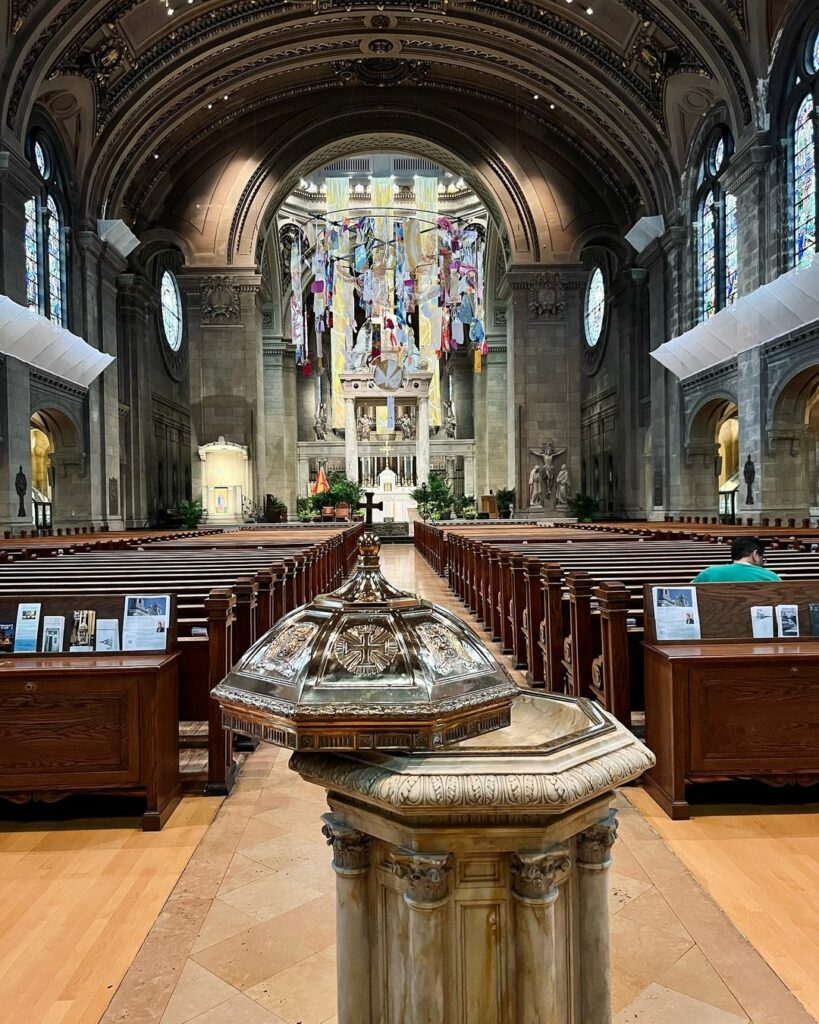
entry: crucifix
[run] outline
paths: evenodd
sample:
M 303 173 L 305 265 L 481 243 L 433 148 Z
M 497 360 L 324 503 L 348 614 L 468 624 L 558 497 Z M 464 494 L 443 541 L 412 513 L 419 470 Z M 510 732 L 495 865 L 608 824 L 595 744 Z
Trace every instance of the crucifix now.
M 365 510 L 366 516 L 365 523 L 370 528 L 373 524 L 373 510 L 383 511 L 384 506 L 383 502 L 374 502 L 374 492 L 370 491 L 365 491 L 365 501 L 358 504 L 357 509 L 361 509 Z

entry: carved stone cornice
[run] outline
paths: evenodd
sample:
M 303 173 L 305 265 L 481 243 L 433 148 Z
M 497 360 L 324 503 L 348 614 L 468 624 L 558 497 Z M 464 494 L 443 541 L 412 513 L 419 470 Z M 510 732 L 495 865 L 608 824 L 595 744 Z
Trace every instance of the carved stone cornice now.
M 570 872 L 571 864 L 568 848 L 557 846 L 543 853 L 513 853 L 511 857 L 511 867 L 512 887 L 514 894 L 526 902 L 547 903 L 554 902 L 558 895 L 557 884 Z
M 26 162 L 15 153 L 8 150 L 0 150 L 0 183 L 9 184 L 25 199 L 41 190 L 42 184 Z
M 322 833 L 327 840 L 328 845 L 332 846 L 334 854 L 333 867 L 337 874 L 344 876 L 352 876 L 366 874 L 370 863 L 371 838 L 364 833 L 348 827 L 333 814 L 326 814 L 321 817 L 323 822 Z
M 577 838 L 577 860 L 579 865 L 586 869 L 599 870 L 607 868 L 611 863 L 611 851 L 616 840 L 618 824 L 615 810 L 611 810 L 603 820 L 579 834 Z
M 410 851 L 390 855 L 389 866 L 396 876 L 407 881 L 405 900 L 412 908 L 429 910 L 443 905 L 448 898 L 450 881 L 452 873 L 452 860 L 450 854 L 423 854 Z

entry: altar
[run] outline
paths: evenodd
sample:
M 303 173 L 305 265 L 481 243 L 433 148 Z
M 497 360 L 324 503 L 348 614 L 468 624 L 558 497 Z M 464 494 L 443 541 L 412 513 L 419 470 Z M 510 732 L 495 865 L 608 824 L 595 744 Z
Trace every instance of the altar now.
M 412 515 L 417 509 L 417 504 L 411 497 L 412 487 L 398 485 L 398 476 L 392 469 L 386 468 L 379 474 L 377 484 L 372 488 L 374 499 L 373 522 L 378 523 L 389 521 L 400 523 L 405 523 L 411 521 Z M 379 510 L 378 505 L 384 506 Z

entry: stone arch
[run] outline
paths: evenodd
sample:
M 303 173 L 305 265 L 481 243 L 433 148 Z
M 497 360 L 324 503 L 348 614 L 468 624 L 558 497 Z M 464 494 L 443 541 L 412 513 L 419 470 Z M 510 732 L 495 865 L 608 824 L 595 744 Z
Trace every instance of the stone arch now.
M 87 455 L 83 440 L 83 431 L 74 414 L 55 405 L 41 406 L 32 409 L 30 427 L 39 431 L 48 439 L 47 465 L 50 499 L 52 503 L 52 519 L 54 526 L 69 525 L 73 522 L 87 523 L 91 516 L 91 483 Z M 29 479 L 34 480 L 34 466 Z
M 728 419 L 738 419 L 737 397 L 726 390 L 706 397 L 694 408 L 688 418 L 685 433 L 685 463 L 682 474 L 683 504 L 694 513 L 710 517 L 718 514 L 720 501 L 719 492 L 722 469 L 720 446 L 720 429 Z
M 770 405 L 769 449 L 765 457 L 765 481 L 768 494 L 777 498 L 766 503 L 776 512 L 803 517 L 808 514 L 808 509 L 818 503 L 819 484 L 816 479 L 819 466 L 819 366 L 815 359 L 799 368 L 772 395 Z

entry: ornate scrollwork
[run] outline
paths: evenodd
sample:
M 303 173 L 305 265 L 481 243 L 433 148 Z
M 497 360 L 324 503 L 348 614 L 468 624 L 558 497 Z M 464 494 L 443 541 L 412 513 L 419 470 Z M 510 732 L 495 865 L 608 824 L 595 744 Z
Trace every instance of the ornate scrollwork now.
M 225 276 L 212 276 L 203 280 L 201 288 L 201 319 L 203 324 L 241 324 L 241 307 L 239 289 L 232 278 Z
M 366 677 L 379 675 L 393 664 L 399 652 L 397 640 L 390 630 L 381 625 L 369 624 L 362 624 L 345 628 L 335 642 L 334 653 L 339 662 L 348 672 Z
M 447 854 L 428 854 L 404 853 L 392 855 L 390 866 L 397 876 L 407 881 L 405 899 L 409 905 L 421 908 L 438 905 L 446 900 L 449 890 L 449 882 L 452 870 L 451 857 Z
M 516 895 L 526 900 L 536 900 L 551 903 L 557 896 L 557 883 L 570 871 L 571 861 L 568 850 L 564 847 L 558 846 L 544 853 L 513 853 L 511 859 L 512 888 Z
M 357 82 L 364 85 L 381 87 L 394 86 L 405 83 L 410 84 L 418 84 L 425 79 L 430 67 L 429 62 L 386 57 L 357 60 L 336 61 L 332 65 L 335 75 L 343 82 Z
M 435 673 L 440 676 L 448 676 L 469 673 L 477 670 L 484 664 L 473 652 L 469 651 L 455 634 L 436 623 L 421 624 L 417 630 L 419 636 L 431 661 Z
M 529 314 L 530 320 L 557 319 L 564 317 L 566 308 L 565 297 L 565 284 L 562 276 L 558 273 L 550 272 L 539 276 L 533 282 L 529 290 Z
M 371 838 L 364 833 L 349 827 L 332 814 L 326 814 L 322 816 L 323 823 L 322 832 L 326 838 L 328 845 L 332 846 L 334 854 L 333 866 L 338 874 L 356 874 L 366 872 L 370 862 Z
M 580 833 L 577 838 L 577 862 L 587 868 L 605 868 L 611 863 L 611 850 L 616 840 L 618 824 L 615 811 L 611 810 L 605 819 Z
M 254 669 L 271 669 L 279 674 L 289 678 L 295 671 L 293 662 L 311 641 L 317 631 L 318 627 L 315 623 L 303 622 L 285 629 L 263 650 L 262 655 L 253 665 Z

